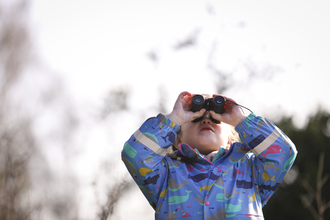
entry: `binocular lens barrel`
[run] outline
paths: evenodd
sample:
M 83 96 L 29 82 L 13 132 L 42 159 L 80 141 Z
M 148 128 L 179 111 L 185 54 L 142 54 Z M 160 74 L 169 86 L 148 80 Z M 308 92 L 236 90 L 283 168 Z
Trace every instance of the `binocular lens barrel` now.
M 196 112 L 202 109 L 204 105 L 204 103 L 205 101 L 203 96 L 201 95 L 195 95 L 192 100 L 192 104 L 191 111 Z
M 226 101 L 225 98 L 222 97 L 222 96 L 218 96 L 214 98 L 212 103 L 211 108 L 212 109 L 217 113 L 220 114 L 224 113 L 224 106 Z
M 218 96 L 214 98 L 214 102 L 218 105 L 223 105 L 225 103 L 225 99 L 221 96 Z

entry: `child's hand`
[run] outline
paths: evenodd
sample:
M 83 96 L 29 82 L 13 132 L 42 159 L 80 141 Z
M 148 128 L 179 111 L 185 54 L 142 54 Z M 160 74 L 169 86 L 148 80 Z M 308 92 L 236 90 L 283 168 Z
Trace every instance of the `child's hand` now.
M 224 113 L 220 114 L 215 113 L 214 111 L 210 111 L 211 116 L 215 119 L 225 123 L 231 125 L 235 127 L 243 121 L 247 116 L 244 115 L 240 107 L 239 106 L 234 104 L 234 103 L 238 103 L 237 102 L 230 98 L 222 95 L 214 94 L 213 97 L 220 96 L 224 97 L 226 100 L 231 102 L 226 102 L 224 109 Z
M 175 123 L 180 126 L 197 118 L 202 117 L 206 110 L 204 109 L 201 110 L 197 112 L 194 112 L 190 111 L 192 102 L 192 98 L 194 95 L 188 92 L 182 92 L 178 97 L 173 108 L 172 112 L 165 116 Z

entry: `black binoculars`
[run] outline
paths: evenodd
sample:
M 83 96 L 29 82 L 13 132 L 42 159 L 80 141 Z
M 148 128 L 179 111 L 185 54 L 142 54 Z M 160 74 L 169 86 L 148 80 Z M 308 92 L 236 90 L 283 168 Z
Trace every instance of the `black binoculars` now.
M 220 114 L 224 113 L 224 107 L 226 102 L 225 98 L 221 96 L 217 96 L 213 98 L 209 98 L 205 100 L 203 96 L 201 95 L 195 95 L 194 97 L 193 95 L 192 102 L 191 111 L 194 112 L 200 111 L 200 110 L 204 108 L 208 111 L 212 110 L 217 113 Z

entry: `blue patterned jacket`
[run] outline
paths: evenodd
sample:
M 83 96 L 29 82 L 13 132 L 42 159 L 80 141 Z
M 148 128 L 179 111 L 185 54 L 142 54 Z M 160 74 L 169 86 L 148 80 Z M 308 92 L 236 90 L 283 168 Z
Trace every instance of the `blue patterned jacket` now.
M 264 219 L 262 209 L 273 194 L 294 162 L 297 154 L 296 148 L 289 138 L 284 134 L 268 119 L 251 114 L 235 128 L 239 135 L 242 143 L 236 142 L 232 143 L 230 149 L 221 155 L 217 155 L 212 162 L 186 144 L 181 144 L 177 154 L 180 157 L 191 157 L 196 152 L 198 156 L 194 162 L 187 163 L 165 156 L 177 137 L 176 133 L 180 127 L 160 113 L 158 116 L 148 119 L 131 137 L 125 144 L 122 153 L 122 159 L 131 175 L 155 211 L 155 219 L 213 220 L 224 219 Z

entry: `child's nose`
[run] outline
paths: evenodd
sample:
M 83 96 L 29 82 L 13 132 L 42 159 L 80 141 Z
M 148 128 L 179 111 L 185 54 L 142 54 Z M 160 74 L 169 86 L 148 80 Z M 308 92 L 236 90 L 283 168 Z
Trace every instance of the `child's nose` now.
M 206 111 L 202 117 L 201 124 L 211 124 L 212 122 L 210 113 L 207 111 L 207 113 Z

